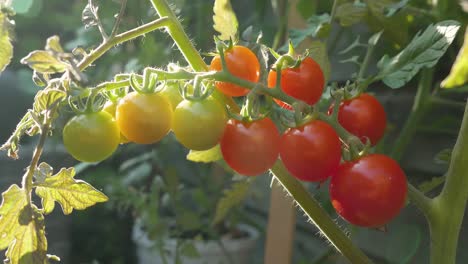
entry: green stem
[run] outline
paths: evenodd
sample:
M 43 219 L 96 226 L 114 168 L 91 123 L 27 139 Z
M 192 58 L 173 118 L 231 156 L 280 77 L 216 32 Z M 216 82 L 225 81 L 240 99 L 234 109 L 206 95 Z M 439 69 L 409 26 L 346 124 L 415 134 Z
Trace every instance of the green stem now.
M 433 70 L 424 69 L 421 73 L 421 78 L 419 82 L 418 88 L 410 114 L 404 125 L 399 137 L 396 141 L 391 155 L 394 159 L 398 161 L 402 158 L 406 148 L 409 144 L 416 131 L 419 124 L 424 115 L 431 106 L 430 101 L 426 99 L 430 96 L 430 91 L 432 83 L 433 74 Z
M 88 55 L 76 66 L 82 71 L 86 68 L 92 63 L 99 58 L 110 49 L 119 44 L 133 39 L 140 36 L 148 33 L 168 25 L 170 21 L 167 17 L 161 17 L 161 18 L 133 29 L 117 35 L 115 37 L 105 41 Z
M 431 263 L 436 264 L 440 263 L 449 264 L 456 262 L 457 242 L 458 244 L 459 234 L 463 219 L 468 197 L 468 157 L 467 153 L 468 147 L 468 102 L 467 102 L 461 127 L 459 132 L 457 141 L 452 152 L 451 161 L 446 176 L 446 180 L 442 191 L 439 196 L 432 201 L 433 211 L 429 219 L 431 234 Z
M 24 175 L 22 181 L 22 186 L 23 190 L 27 193 L 27 196 L 28 204 L 31 204 L 31 194 L 33 186 L 33 178 L 35 170 L 38 165 L 40 158 L 42 154 L 45 142 L 48 135 L 48 131 L 50 127 L 50 126 L 47 122 L 41 129 L 41 133 L 40 138 L 38 144 L 37 144 L 30 163 L 26 173 Z
M 304 212 L 315 225 L 343 256 L 344 256 L 352 263 L 357 263 L 361 264 L 372 263 L 372 261 L 357 247 L 353 243 L 314 198 L 309 193 L 302 184 L 289 174 L 281 161 L 278 161 L 271 170 L 276 178 L 293 198 Z
M 167 29 L 168 33 L 174 41 L 178 48 L 192 68 L 196 71 L 207 71 L 207 66 L 200 55 L 200 54 L 193 45 L 191 41 L 186 34 L 181 24 L 167 2 L 164 0 L 150 0 L 153 6 L 161 18 L 162 17 L 168 17 L 171 22 L 167 25 Z

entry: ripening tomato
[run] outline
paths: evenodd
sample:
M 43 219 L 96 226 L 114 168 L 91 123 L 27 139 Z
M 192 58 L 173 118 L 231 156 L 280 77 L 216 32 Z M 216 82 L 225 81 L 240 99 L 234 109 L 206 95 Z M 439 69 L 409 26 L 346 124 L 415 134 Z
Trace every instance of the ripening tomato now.
M 361 141 L 365 143 L 368 138 L 373 146 L 383 137 L 386 127 L 386 114 L 384 108 L 375 97 L 367 93 L 363 93 L 357 97 L 342 102 L 339 108 L 338 115 L 338 122 L 348 131 L 361 139 Z
M 250 176 L 261 174 L 273 166 L 278 157 L 279 152 L 280 136 L 277 128 L 271 119 L 266 118 L 249 122 L 245 122 L 233 119 L 230 119 L 227 124 L 222 138 L 220 144 L 222 155 L 227 164 L 234 170 L 240 174 Z
M 174 112 L 172 126 L 172 131 L 179 142 L 186 147 L 193 150 L 207 150 L 217 145 L 223 134 L 227 119 L 225 108 L 217 101 L 211 97 L 206 98 L 206 99 L 198 101 L 184 100 L 178 105 Z
M 111 101 L 107 101 L 104 105 L 103 110 L 104 111 L 112 115 L 113 118 L 115 118 L 116 113 L 116 109 L 117 105 Z M 120 134 L 120 143 L 122 144 L 127 143 L 129 142 L 127 138 L 122 134 Z
M 88 113 L 78 115 L 70 119 L 66 124 L 63 130 L 63 142 L 66 149 L 75 159 L 84 162 L 99 162 L 109 157 L 118 147 L 120 140 L 120 132 L 115 120 L 109 113 L 102 111 L 100 112 Z
M 326 179 L 336 170 L 339 165 L 341 157 L 341 146 L 339 138 L 337 134 L 331 126 L 324 122 L 319 120 L 313 120 L 304 125 L 286 130 L 281 139 L 280 156 L 285 166 L 292 175 L 301 180 L 315 182 L 322 181 Z
M 131 92 L 119 101 L 116 111 L 116 118 L 122 134 L 130 141 L 141 144 L 149 144 L 157 142 L 160 140 L 170 131 L 172 115 L 173 115 L 171 104 L 167 99 L 158 93 L 148 94 L 139 93 L 135 92 Z
M 260 70 L 260 64 L 255 54 L 251 50 L 246 47 L 242 46 L 233 46 L 233 47 L 225 51 L 225 58 L 228 70 L 231 74 L 239 78 L 247 80 L 251 82 L 258 82 L 259 78 Z M 249 90 L 234 84 L 229 83 L 225 82 L 217 82 L 216 85 L 217 89 L 223 93 L 229 96 L 243 96 L 247 94 Z M 218 55 L 212 59 L 210 66 L 210 70 L 218 71 L 222 71 L 222 66 L 220 56 Z
M 281 88 L 285 93 L 310 105 L 315 104 L 320 98 L 323 92 L 325 80 L 324 75 L 318 63 L 309 57 L 306 57 L 297 68 L 286 68 L 281 71 Z M 268 87 L 272 88 L 276 86 L 277 72 L 274 70 L 270 70 L 268 77 Z M 282 107 L 288 109 L 293 109 L 289 105 L 275 98 L 275 102 Z
M 332 205 L 341 216 L 349 222 L 357 226 L 370 227 L 380 227 L 384 225 L 397 215 L 405 203 L 407 192 L 407 182 L 405 174 L 396 161 L 382 154 L 372 154 L 349 162 L 343 163 L 332 177 L 329 188 Z

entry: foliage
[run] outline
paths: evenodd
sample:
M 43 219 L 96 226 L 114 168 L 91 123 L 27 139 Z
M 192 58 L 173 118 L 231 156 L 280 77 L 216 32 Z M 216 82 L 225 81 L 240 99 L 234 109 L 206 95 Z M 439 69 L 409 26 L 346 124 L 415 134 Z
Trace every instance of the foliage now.
M 340 89 L 338 84 L 329 84 L 332 97 L 323 96 L 319 105 L 334 105 L 334 113 L 324 114 L 313 103 L 309 104 L 281 89 L 281 73 L 275 86 L 269 88 L 265 81 L 265 74 L 268 70 L 268 47 L 257 37 L 257 42 L 251 44 L 258 52 L 262 66 L 260 82 L 251 82 L 231 74 L 226 67 L 224 53 L 239 37 L 239 24 L 229 0 L 216 0 L 214 4 L 214 28 L 220 35 L 216 42 L 216 50 L 223 66 L 219 71 L 206 71 L 207 65 L 184 31 L 179 19 L 165 0 L 149 0 L 160 17 L 139 26 L 128 22 L 147 18 L 139 7 L 130 6 L 130 16 L 125 16 L 127 1 L 123 0 L 118 11 L 109 3 L 98 4 L 90 0 L 83 11 L 78 7 L 85 29 L 93 29 L 95 34 L 62 47 L 58 35 L 48 38 L 44 49 L 32 51 L 19 61 L 33 69 L 33 83 L 42 88 L 36 94 L 32 108 L 22 118 L 8 141 L 1 147 L 12 158 L 17 158 L 21 137 L 39 135 L 39 140 L 20 187 L 14 184 L 3 193 L 0 208 L 0 249 L 7 249 L 5 263 L 46 263 L 58 257 L 47 254 L 44 215 L 51 213 L 58 201 L 65 215 L 107 200 L 107 196 L 84 181 L 76 180 L 73 168 L 61 169 L 54 176 L 52 167 L 46 163 L 39 163 L 45 142 L 50 134 L 59 130 L 57 121 L 64 111 L 91 112 L 102 107 L 105 100 L 116 102 L 126 96 L 130 89 L 143 93 L 155 93 L 156 84 L 164 86 L 167 81 L 179 81 L 184 99 L 204 100 L 210 96 L 224 105 L 232 117 L 246 121 L 270 115 L 278 125 L 295 126 L 313 119 L 318 119 L 335 131 L 343 143 L 344 160 L 358 159 L 376 150 L 346 130 L 338 121 L 338 108 L 343 100 L 351 99 L 369 89 L 371 84 L 381 80 L 391 88 L 401 88 L 422 71 L 414 107 L 400 138 L 396 139 L 394 157 L 400 156 L 427 106 L 438 100 L 450 104 L 457 103 L 436 94 L 432 96 L 432 76 L 427 68 L 433 68 L 455 39 L 461 22 L 445 19 L 444 15 L 450 14 L 448 1 L 438 1 L 435 12 L 413 7 L 405 0 L 398 2 L 390 0 L 334 1 L 331 12 L 303 12 L 310 15 L 307 28 L 290 30 L 291 44 L 287 54 L 281 55 L 270 49 L 275 60 L 271 70 L 277 72 L 299 66 L 308 54 L 301 56 L 294 51 L 294 47 L 310 37 L 314 42 L 310 52 L 320 65 L 325 79 L 330 80 L 331 64 L 326 54 L 331 51 L 330 33 L 336 21 L 343 27 L 350 27 L 358 23 L 366 22 L 369 29 L 378 32 L 370 37 L 366 45 L 355 41 L 344 53 L 363 45 L 366 49 L 365 57 L 354 56 L 347 60 L 359 64 L 359 72 L 354 75 Z M 155 149 L 126 161 L 120 167 L 123 179 L 112 187 L 112 194 L 121 198 L 116 201 L 120 207 L 133 209 L 152 239 L 160 240 L 165 237 L 218 239 L 222 233 L 235 228 L 236 217 L 228 218 L 228 212 L 235 212 L 247 194 L 252 180 L 245 180 L 234 183 L 231 189 L 225 190 L 231 174 L 219 170 L 222 156 L 218 146 L 209 150 L 192 151 L 185 157 L 189 160 L 205 163 L 193 168 L 193 163 L 176 164 L 169 152 L 176 151 L 169 135 Z M 434 263 L 451 263 L 455 261 L 456 246 L 468 194 L 466 151 L 468 147 L 468 114 L 466 110 L 457 142 L 450 156 L 450 167 L 446 174 L 443 190 L 437 198 L 430 198 L 409 184 L 409 199 L 427 215 L 434 241 L 431 258 Z M 307 216 L 345 257 L 355 263 L 371 263 L 369 259 L 333 221 L 304 187 L 279 160 L 270 170 Z M 159 68 L 147 58 L 156 55 L 155 50 L 169 51 L 169 44 L 162 41 L 161 49 L 151 49 L 138 59 L 142 65 L 151 64 L 139 74 L 134 72 L 142 67 L 124 61 L 133 56 L 132 52 L 126 53 L 122 44 L 132 45 L 131 40 L 159 29 L 165 29 L 174 41 L 185 60 L 191 67 L 174 64 Z M 0 71 L 10 62 L 12 53 L 9 2 L 0 1 Z M 101 76 L 98 69 L 91 78 L 85 69 L 114 47 L 118 47 L 113 57 L 121 61 L 120 70 L 110 76 Z M 384 55 L 377 65 L 379 72 L 367 74 L 368 65 L 382 36 L 399 47 L 406 46 L 396 55 Z M 423 32 L 419 31 L 408 45 L 410 22 L 406 15 L 416 10 L 435 20 Z M 449 87 L 463 85 L 466 65 L 465 47 L 461 52 L 451 74 L 443 85 Z M 251 90 L 244 99 L 235 100 L 212 88 L 216 82 L 226 82 Z M 274 98 L 292 107 L 291 113 L 272 104 Z M 195 256 L 192 245 L 181 246 L 182 254 Z M 441 179 L 437 179 L 421 187 L 426 191 L 441 183 Z M 42 208 L 37 206 L 31 196 L 33 190 L 42 200 Z M 455 210 L 450 216 L 447 208 Z M 237 104 L 243 104 L 241 112 Z M 112 19 L 114 11 L 119 13 Z M 100 39 L 101 43 L 92 47 Z M 111 79 L 99 84 L 104 79 Z

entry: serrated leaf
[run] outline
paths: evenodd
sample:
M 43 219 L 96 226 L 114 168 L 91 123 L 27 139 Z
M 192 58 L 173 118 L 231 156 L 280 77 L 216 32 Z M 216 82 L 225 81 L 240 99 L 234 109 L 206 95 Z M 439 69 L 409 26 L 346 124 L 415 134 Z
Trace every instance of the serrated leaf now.
M 465 32 L 464 43 L 458 54 L 458 55 L 453 65 L 449 75 L 446 78 L 441 84 L 441 88 L 452 88 L 460 86 L 468 82 L 468 26 Z
M 232 208 L 242 203 L 245 199 L 248 194 L 248 191 L 254 180 L 247 179 L 247 180 L 240 181 L 233 184 L 231 188 L 224 190 L 222 198 L 218 202 L 213 223 L 216 224 L 224 220 L 227 215 Z
M 66 92 L 56 89 L 49 89 L 45 89 L 40 91 L 36 94 L 33 105 L 33 108 L 36 113 L 40 113 L 47 110 L 53 105 L 63 101 L 66 96 Z
M 24 207 L 21 213 L 19 220 L 21 227 L 16 231 L 15 240 L 9 247 L 5 254 L 7 258 L 8 263 L 47 264 L 49 263 L 47 255 L 47 240 L 45 234 L 44 217 L 34 205 L 31 207 Z
M 25 114 L 21 120 L 17 125 L 15 130 L 10 137 L 0 148 L 0 150 L 5 150 L 7 151 L 10 158 L 17 159 L 19 158 L 18 153 L 20 140 L 25 133 L 36 125 L 32 117 L 30 112 L 29 112 Z
M 74 167 L 67 169 L 62 169 L 55 175 L 47 178 L 43 183 L 35 184 L 36 188 L 36 194 L 42 198 L 42 202 L 44 213 L 48 214 L 52 212 L 55 206 L 55 202 L 57 202 L 61 205 L 63 212 L 67 215 L 71 213 L 73 209 L 82 210 L 87 208 L 99 202 L 104 202 L 108 200 L 108 197 L 84 181 L 74 179 L 75 173 Z
M 343 3 L 337 7 L 336 13 L 335 15 L 338 20 L 339 20 L 341 25 L 345 27 L 347 27 L 360 22 L 367 15 L 368 11 L 368 9 L 366 5 L 361 3 L 358 4 L 354 3 Z
M 47 40 L 46 45 L 45 47 L 46 51 L 50 51 L 58 53 L 63 53 L 64 51 L 60 43 L 60 39 L 59 36 L 55 36 L 57 35 L 50 37 Z
M 311 42 L 309 49 L 308 47 L 309 52 L 309 56 L 313 58 L 320 66 L 324 74 L 325 78 L 325 82 L 326 84 L 328 79 L 329 81 L 331 70 L 331 65 L 328 56 L 326 44 L 324 42 L 317 40 Z
M 9 30 L 9 22 L 6 15 L 1 12 L 1 9 L 0 11 L 0 73 L 3 72 L 3 71 L 10 62 L 13 55 L 13 46 L 11 43 L 10 35 Z
M 307 28 L 303 29 L 289 29 L 289 37 L 293 45 L 293 46 L 297 46 L 308 37 L 317 37 L 327 33 L 327 27 L 329 31 L 330 23 L 330 18 L 329 14 L 324 14 L 320 15 L 317 15 L 310 18 L 307 22 Z
M 45 162 L 43 162 L 39 164 L 34 172 L 34 180 L 35 178 L 36 182 L 43 183 L 48 177 L 52 176 L 53 170 L 53 169 L 50 165 Z
M 23 209 L 27 204 L 27 199 L 25 191 L 16 185 L 12 185 L 9 189 L 2 193 L 2 203 L 0 206 L 0 250 L 7 248 L 11 244 L 15 237 L 16 231 L 20 229 L 21 227 L 19 220 L 21 213 Z
M 392 88 L 400 88 L 409 81 L 423 68 L 429 68 L 434 66 L 445 52 L 454 39 L 459 27 L 459 23 L 455 21 L 444 21 L 430 26 L 422 33 L 418 33 L 407 47 L 394 57 L 392 58 L 384 57 L 378 64 L 380 71 L 377 78 L 382 79 L 385 84 Z
M 40 73 L 46 73 L 50 74 L 64 72 L 68 68 L 68 64 L 60 60 L 51 52 L 43 50 L 37 50 L 30 53 L 24 58 L 21 61 L 22 64 L 26 64 L 32 69 Z
M 422 193 L 427 193 L 444 183 L 445 179 L 444 175 L 440 177 L 434 177 L 430 180 L 424 182 L 419 185 L 418 188 Z
M 186 158 L 191 161 L 209 163 L 220 160 L 222 159 L 222 155 L 221 150 L 219 144 L 217 145 L 211 149 L 203 151 L 197 151 L 191 150 L 188 154 Z
M 236 16 L 232 8 L 230 0 L 215 0 L 213 9 L 214 13 L 213 19 L 214 23 L 213 28 L 221 34 L 218 37 L 222 40 L 231 40 L 229 39 L 235 40 L 237 39 L 238 25 L 238 21 Z
M 381 31 L 383 28 L 384 33 L 387 37 L 400 45 L 406 43 L 408 39 L 408 23 L 405 14 L 399 14 L 389 17 L 387 15 L 387 11 L 395 5 L 398 2 L 394 0 L 366 0 L 365 3 L 367 4 L 369 11 L 367 18 L 368 19 L 367 23 L 369 27 L 376 31 Z

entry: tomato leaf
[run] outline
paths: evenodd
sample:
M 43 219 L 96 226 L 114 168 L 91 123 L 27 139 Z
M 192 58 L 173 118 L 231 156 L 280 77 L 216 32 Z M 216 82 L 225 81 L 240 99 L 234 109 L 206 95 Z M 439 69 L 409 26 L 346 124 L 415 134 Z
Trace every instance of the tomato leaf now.
M 74 179 L 75 173 L 74 167 L 67 169 L 62 169 L 55 175 L 46 178 L 44 182 L 35 184 L 37 195 L 42 198 L 42 202 L 44 213 L 48 214 L 52 212 L 55 206 L 55 202 L 57 202 L 61 205 L 63 212 L 67 215 L 71 213 L 73 209 L 82 210 L 87 208 L 99 202 L 104 202 L 108 200 L 108 197 L 84 181 Z
M 289 36 L 293 46 L 297 46 L 308 37 L 318 37 L 323 35 L 327 35 L 330 28 L 330 18 L 329 14 L 324 14 L 320 15 L 313 16 L 307 21 L 308 25 L 306 29 L 289 29 Z
M 222 159 L 222 155 L 221 150 L 219 144 L 217 145 L 211 149 L 203 151 L 196 151 L 192 150 L 188 153 L 187 158 L 188 160 L 196 162 L 201 162 L 208 163 L 220 160 Z
M 36 94 L 33 106 L 34 111 L 37 113 L 41 113 L 41 112 L 49 110 L 51 106 L 56 104 L 64 100 L 66 96 L 66 92 L 56 89 L 49 89 L 45 89 L 40 91 Z
M 47 240 L 45 234 L 45 228 L 44 217 L 37 208 L 33 204 L 32 208 L 27 206 L 22 209 L 18 221 L 22 226 L 16 231 L 15 240 L 9 247 L 5 254 L 7 258 L 6 263 L 20 263 L 49 264 L 49 258 L 47 255 Z
M 218 201 L 217 205 L 214 219 L 212 224 L 217 224 L 224 220 L 229 212 L 233 207 L 237 206 L 243 202 L 248 194 L 249 189 L 253 182 L 250 178 L 245 180 L 239 181 L 233 184 L 231 188 L 224 190 L 222 198 Z
M 13 55 L 13 47 L 11 43 L 9 26 L 10 28 L 10 22 L 7 17 L 6 14 L 2 13 L 0 9 L 0 73 L 3 72 L 3 71 L 10 62 Z
M 313 58 L 320 66 L 324 74 L 325 78 L 325 82 L 326 84 L 328 79 L 329 80 L 331 72 L 331 65 L 328 56 L 326 44 L 324 42 L 317 40 L 315 40 L 310 43 L 310 47 L 308 48 L 309 52 L 309 56 Z
M 394 57 L 390 59 L 387 54 L 379 61 L 378 66 L 380 71 L 376 79 L 381 79 L 387 85 L 392 88 L 400 88 L 413 78 L 422 68 L 429 68 L 435 65 L 445 52 L 454 39 L 459 27 L 459 23 L 455 21 L 444 21 L 430 26 L 422 33 L 418 33 L 407 47 Z
M 367 15 L 368 11 L 368 9 L 366 5 L 361 3 L 343 3 L 337 7 L 336 13 L 336 17 L 340 22 L 340 24 L 344 27 L 348 27 L 354 24 L 361 22 L 363 18 Z
M 46 46 L 45 47 L 46 51 L 49 51 L 59 53 L 64 53 L 64 51 L 60 43 L 60 39 L 59 37 L 55 35 L 56 36 L 49 37 L 46 42 Z
M 219 39 L 224 40 L 237 40 L 238 28 L 238 21 L 236 16 L 231 5 L 230 0 L 216 0 L 213 8 L 214 14 L 213 19 L 214 23 L 213 27 L 216 31 L 220 33 Z
M 40 73 L 50 73 L 48 74 L 64 72 L 69 66 L 68 64 L 60 60 L 57 55 L 50 51 L 41 50 L 37 50 L 30 53 L 24 58 L 21 61 L 22 64 L 26 64 L 32 69 Z
M 365 3 L 367 4 L 369 12 L 366 18 L 368 26 L 375 31 L 379 31 L 384 30 L 384 35 L 393 41 L 400 45 L 405 44 L 408 40 L 408 23 L 405 15 L 399 13 L 395 15 L 389 17 L 388 10 L 394 7 L 398 2 L 394 0 L 366 0 Z
M 6 150 L 9 157 L 14 159 L 18 159 L 20 157 L 18 156 L 19 144 L 20 140 L 24 134 L 28 132 L 28 130 L 29 130 L 35 126 L 35 123 L 32 117 L 31 112 L 27 112 L 20 121 L 17 125 L 15 130 L 10 137 L 0 148 L 0 150 Z
M 446 78 L 441 84 L 441 88 L 452 88 L 460 86 L 468 82 L 468 26 L 465 32 L 464 43 L 453 65 L 449 75 Z
M 21 228 L 20 222 L 18 220 L 20 217 L 22 211 L 27 204 L 26 193 L 16 185 L 12 185 L 9 189 L 2 193 L 2 203 L 0 206 L 0 250 L 7 248 L 12 242 L 15 238 L 16 231 Z

